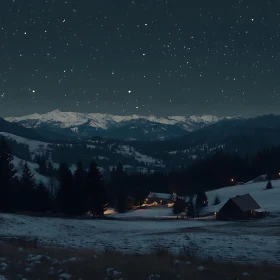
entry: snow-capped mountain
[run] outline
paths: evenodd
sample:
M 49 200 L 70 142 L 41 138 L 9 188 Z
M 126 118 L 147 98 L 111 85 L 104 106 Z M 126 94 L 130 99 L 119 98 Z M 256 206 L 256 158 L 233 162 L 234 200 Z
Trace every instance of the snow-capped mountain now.
M 3 136 L 8 139 L 13 152 L 14 156 L 28 161 L 32 161 L 36 155 L 44 154 L 48 154 L 54 163 L 58 163 L 64 160 L 71 166 L 75 164 L 80 160 L 86 163 L 93 158 L 101 169 L 108 170 L 121 161 L 125 168 L 132 170 L 153 171 L 172 170 L 181 166 L 186 166 L 193 163 L 194 160 L 199 160 L 213 154 L 218 150 L 222 149 L 225 153 L 243 156 L 254 155 L 257 151 L 274 146 L 279 146 L 280 140 L 280 116 L 269 115 L 248 119 L 235 119 L 220 121 L 216 123 L 198 130 L 191 132 L 179 138 L 163 141 L 126 141 L 119 139 L 97 137 L 93 137 L 89 139 L 61 139 L 60 134 L 53 133 L 49 130 L 45 137 L 37 129 L 23 127 L 19 124 L 6 121 L 0 118 L 0 138 Z M 135 120 L 136 124 L 130 121 L 128 130 L 126 126 L 114 129 L 108 129 L 113 133 L 119 133 L 126 137 L 125 132 L 133 131 L 132 135 L 136 138 L 140 120 Z M 153 128 L 159 126 L 164 127 L 160 124 L 152 122 L 149 128 L 148 134 L 153 134 Z M 175 127 L 171 125 L 165 125 L 168 126 Z
M 197 130 L 215 123 L 223 119 L 241 118 L 239 117 L 218 117 L 210 115 L 196 116 L 174 116 L 164 117 L 152 116 L 131 115 L 123 116 L 106 114 L 94 113 L 62 112 L 59 110 L 55 110 L 44 114 L 36 114 L 38 113 L 20 117 L 10 117 L 4 118 L 8 121 L 18 123 L 28 128 L 50 130 L 64 134 L 75 135 L 78 137 L 84 137 L 99 136 L 119 139 L 152 140 L 162 140 L 182 136 L 190 132 Z

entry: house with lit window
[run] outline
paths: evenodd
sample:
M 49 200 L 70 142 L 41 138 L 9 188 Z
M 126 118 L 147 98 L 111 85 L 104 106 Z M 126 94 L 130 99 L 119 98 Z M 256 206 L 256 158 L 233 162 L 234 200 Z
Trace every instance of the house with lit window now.
M 175 193 L 171 194 L 161 193 L 150 192 L 145 202 L 148 204 L 159 204 L 166 205 L 175 202 L 176 198 L 177 197 Z
M 254 200 L 250 194 L 246 194 L 244 195 L 238 195 L 234 198 L 230 198 L 219 211 L 216 215 L 217 219 L 220 220 L 246 220 L 252 218 L 261 218 L 265 216 L 266 212 L 262 210 L 258 203 Z

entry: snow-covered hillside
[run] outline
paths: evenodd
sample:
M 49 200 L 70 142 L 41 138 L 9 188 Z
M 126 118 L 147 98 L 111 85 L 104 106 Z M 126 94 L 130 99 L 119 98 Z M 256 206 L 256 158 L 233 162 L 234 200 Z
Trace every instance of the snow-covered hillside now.
M 4 136 L 6 138 L 10 139 L 22 144 L 28 145 L 30 151 L 32 155 L 41 154 L 45 153 L 48 149 L 50 149 L 51 144 L 44 142 L 28 139 L 12 134 L 4 132 L 0 132 L 0 137 L 1 135 Z
M 174 125 L 179 126 L 183 128 L 188 131 L 196 130 L 198 126 L 201 127 L 215 123 L 222 119 L 229 119 L 235 117 L 218 117 L 210 115 L 196 116 L 197 115 L 187 116 L 174 116 L 166 117 L 152 116 L 131 115 L 123 116 L 107 114 L 93 113 L 88 114 L 84 113 L 72 112 L 62 112 L 58 109 L 44 114 L 37 114 L 37 113 L 25 116 L 17 117 L 10 117 L 4 118 L 10 122 L 18 122 L 22 123 L 27 127 L 31 127 L 35 128 L 40 126 L 43 123 L 53 123 L 62 128 L 71 128 L 72 130 L 79 126 L 87 124 L 88 126 L 101 129 L 107 129 L 113 125 L 118 125 L 124 122 L 128 122 L 134 120 L 145 120 L 156 123 L 170 125 Z
M 208 192 L 207 193 L 209 206 L 203 210 L 205 213 L 210 212 L 218 212 L 219 210 L 224 204 L 229 199 L 238 195 L 243 195 L 249 193 L 256 201 L 260 206 L 260 207 L 266 211 L 280 214 L 280 180 L 272 180 L 273 189 L 267 190 L 266 187 L 267 182 L 249 183 L 242 185 L 235 186 L 231 186 L 216 190 Z M 220 198 L 222 202 L 218 205 L 213 206 L 212 204 L 217 194 Z
M 112 152 L 112 154 L 115 153 L 119 154 L 119 160 L 124 161 L 121 159 L 130 159 L 135 161 L 135 165 L 129 165 L 125 164 L 124 166 L 127 171 L 132 171 L 139 170 L 137 171 L 147 172 L 147 165 L 150 167 L 155 167 L 164 168 L 165 166 L 161 161 L 148 155 L 143 154 L 138 151 L 133 147 L 128 145 L 116 145 L 116 143 L 112 144 L 108 143 L 104 140 L 98 140 L 94 141 L 88 141 L 89 143 L 93 143 L 95 145 L 87 144 L 88 149 L 96 150 L 98 155 L 91 158 L 98 163 L 99 161 L 99 169 L 101 172 L 105 170 L 101 163 L 107 164 L 111 159 L 107 157 L 108 150 Z M 45 154 L 48 150 L 50 153 L 50 161 L 53 150 L 53 144 L 24 138 L 19 136 L 4 132 L 0 132 L 0 136 L 4 136 L 5 138 L 13 140 L 19 143 L 27 145 L 33 160 L 36 155 L 40 155 Z M 73 173 L 76 169 L 76 164 L 71 164 L 70 169 Z M 53 166 L 57 169 L 60 163 L 52 161 Z M 150 172 L 154 172 L 152 168 L 150 168 Z M 77 157 L 77 161 L 79 160 Z
M 37 170 L 39 167 L 40 166 L 36 163 L 21 160 L 21 159 L 14 156 L 12 162 L 14 165 L 15 170 L 17 171 L 15 175 L 19 177 L 21 177 L 23 169 L 23 165 L 25 164 L 25 161 L 28 165 L 33 175 L 34 173 L 34 180 L 35 178 L 37 185 L 39 182 L 43 182 L 46 186 L 49 184 L 49 177 L 42 175 L 41 174 L 37 172 Z
M 266 182 L 255 183 L 251 183 L 237 186 L 230 186 L 212 191 L 206 192 L 208 198 L 208 202 L 209 206 L 202 209 L 202 214 L 213 214 L 219 210 L 229 199 L 234 197 L 237 195 L 243 195 L 249 193 L 256 201 L 260 205 L 262 209 L 273 214 L 280 216 L 280 180 L 271 181 L 274 189 L 267 190 L 265 189 L 266 185 Z M 115 217 L 121 218 L 128 219 L 134 218 L 151 219 L 151 218 L 158 219 L 168 218 L 169 219 L 178 217 L 174 215 L 171 208 L 161 207 L 149 207 L 144 209 L 140 209 L 130 212 L 124 214 L 120 214 L 112 213 Z M 217 194 L 220 198 L 222 202 L 218 205 L 213 206 L 212 204 Z

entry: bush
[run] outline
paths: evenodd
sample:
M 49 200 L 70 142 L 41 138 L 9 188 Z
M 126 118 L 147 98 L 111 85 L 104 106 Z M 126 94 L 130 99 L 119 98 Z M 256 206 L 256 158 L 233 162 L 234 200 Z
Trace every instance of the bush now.
M 220 198 L 217 194 L 213 202 L 213 205 L 217 205 L 221 203 L 221 202 Z
M 271 181 L 268 181 L 267 186 L 266 184 L 266 189 L 272 189 L 273 187 Z

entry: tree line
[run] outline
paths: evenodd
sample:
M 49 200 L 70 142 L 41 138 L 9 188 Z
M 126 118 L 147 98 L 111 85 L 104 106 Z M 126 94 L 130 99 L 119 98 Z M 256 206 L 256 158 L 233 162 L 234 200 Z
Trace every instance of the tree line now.
M 198 194 L 207 191 L 224 187 L 239 182 L 245 182 L 266 173 L 270 180 L 279 178 L 280 166 L 280 146 L 260 151 L 253 156 L 241 157 L 225 153 L 221 149 L 214 154 L 185 167 L 181 167 L 170 172 L 153 172 L 143 173 L 139 172 L 127 173 L 122 164 L 118 164 L 110 170 L 106 170 L 101 173 L 96 163 L 92 160 L 87 167 L 80 160 L 76 165 L 76 172 L 71 172 L 67 163 L 60 163 L 59 168 L 54 168 L 50 160 L 50 154 L 36 156 L 34 160 L 39 164 L 38 172 L 50 178 L 46 185 L 36 181 L 27 163 L 22 163 L 22 172 L 18 176 L 13 165 L 13 158 L 11 148 L 3 137 L 0 146 L 0 209 L 4 211 L 13 210 L 40 211 L 51 211 L 73 215 L 79 215 L 88 211 L 94 215 L 102 215 L 109 205 L 120 212 L 124 212 L 136 205 L 141 206 L 150 192 L 176 193 L 180 196 L 194 197 Z
M 54 169 L 49 162 L 44 170 L 40 164 L 38 171 L 51 176 L 47 187 L 43 182 L 36 182 L 28 164 L 23 162 L 21 176 L 17 176 L 17 172 L 14 167 L 12 151 L 3 137 L 0 143 L 0 211 L 32 211 L 36 212 L 51 211 L 71 215 L 81 215 L 82 213 L 89 212 L 93 215 L 102 215 L 107 207 L 107 196 L 101 174 L 95 162 L 91 162 L 89 168 L 85 170 L 81 162 L 78 162 L 77 167 L 73 175 L 66 163 L 61 163 L 58 169 Z

